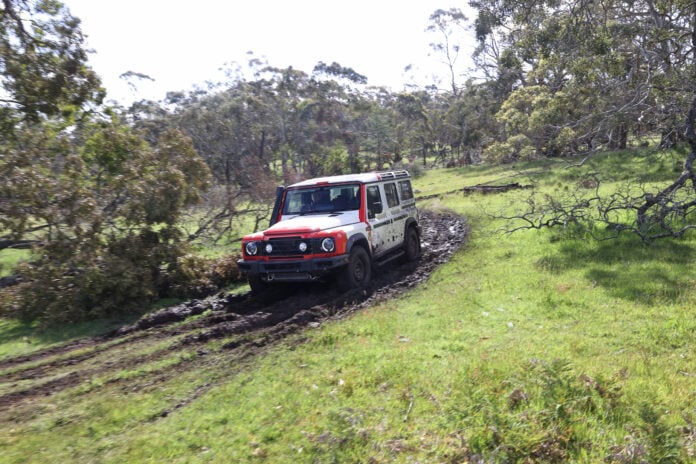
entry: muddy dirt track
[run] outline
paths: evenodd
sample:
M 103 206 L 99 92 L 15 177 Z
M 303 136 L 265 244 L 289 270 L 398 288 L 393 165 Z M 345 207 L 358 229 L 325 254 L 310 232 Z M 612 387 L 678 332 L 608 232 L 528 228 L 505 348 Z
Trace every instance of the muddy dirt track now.
M 465 243 L 469 230 L 465 221 L 457 215 L 444 212 L 422 211 L 421 215 L 423 255 L 416 262 L 403 264 L 397 261 L 387 264 L 374 273 L 371 285 L 365 290 L 341 293 L 325 283 L 277 289 L 275 294 L 265 298 L 254 297 L 250 294 L 221 294 L 202 300 L 193 300 L 146 315 L 134 323 L 120 328 L 102 336 L 82 339 L 24 356 L 0 360 L 0 411 L 16 410 L 36 398 L 50 396 L 98 380 L 107 383 L 129 382 L 129 386 L 148 385 L 193 366 L 180 361 L 175 368 L 150 368 L 178 353 L 196 352 L 189 362 L 199 362 L 213 351 L 235 356 L 239 359 L 253 357 L 268 346 L 308 327 L 316 327 L 326 321 L 338 319 L 375 303 L 389 299 L 426 280 L 438 266 L 448 260 L 451 255 Z M 131 381 L 128 376 L 120 374 L 135 369 L 147 370 L 146 380 Z M 161 415 L 166 416 L 171 410 L 164 410 Z M 171 408 L 175 409 L 186 405 L 182 403 Z

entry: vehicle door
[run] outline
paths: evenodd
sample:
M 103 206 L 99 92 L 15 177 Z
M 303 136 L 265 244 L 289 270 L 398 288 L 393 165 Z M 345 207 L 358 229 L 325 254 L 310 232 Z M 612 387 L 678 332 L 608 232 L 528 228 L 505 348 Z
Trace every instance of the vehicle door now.
M 411 183 L 409 179 L 408 179 L 398 181 L 398 188 L 399 196 L 401 207 L 401 211 L 407 215 L 407 217 L 412 217 L 418 220 L 418 214 L 416 206 L 415 199 L 412 188 Z
M 379 184 L 366 185 L 366 196 L 367 218 L 371 231 L 372 250 L 374 255 L 378 256 L 383 253 L 388 249 L 388 239 L 391 232 L 389 228 L 390 224 L 390 219 L 385 209 L 384 197 L 380 188 Z
M 383 184 L 387 205 L 387 212 L 390 219 L 388 244 L 388 248 L 394 248 L 402 245 L 405 228 L 405 223 L 407 216 L 402 210 L 397 189 L 396 183 L 392 182 Z

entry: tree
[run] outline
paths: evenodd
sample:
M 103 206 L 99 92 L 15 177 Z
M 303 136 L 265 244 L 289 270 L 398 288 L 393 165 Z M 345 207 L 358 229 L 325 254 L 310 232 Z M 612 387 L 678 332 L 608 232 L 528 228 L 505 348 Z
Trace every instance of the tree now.
M 692 51 L 684 39 L 689 36 L 692 5 L 680 1 L 655 3 L 651 1 L 631 2 L 571 2 L 567 1 L 519 2 L 502 0 L 473 2 L 478 9 L 477 32 L 480 43 L 479 54 L 488 58 L 487 69 L 497 69 L 495 79 L 511 99 L 518 98 L 514 92 L 525 92 L 524 87 L 535 87 L 549 96 L 526 107 L 524 115 L 532 120 L 534 111 L 541 116 L 551 104 L 555 113 L 550 121 L 544 117 L 537 119 L 543 126 L 544 144 L 534 143 L 538 156 L 556 155 L 577 152 L 593 152 L 601 147 L 616 148 L 626 147 L 629 133 L 638 133 L 657 129 L 663 132 L 664 147 L 674 138 L 675 119 L 689 107 L 689 99 L 682 97 L 691 90 L 685 87 L 690 77 L 688 69 Z M 530 136 L 505 125 L 499 141 L 518 134 Z M 503 123 L 507 122 L 505 115 L 500 115 Z
M 600 238 L 612 237 L 621 232 L 630 231 L 646 241 L 664 237 L 677 237 L 696 227 L 693 220 L 696 204 L 696 179 L 693 166 L 696 155 L 696 5 L 692 2 L 675 1 L 655 2 L 649 0 L 637 2 L 543 2 L 533 6 L 522 2 L 477 2 L 487 4 L 486 13 L 507 11 L 512 19 L 508 23 L 510 45 L 528 64 L 527 81 L 534 81 L 537 87 L 524 87 L 513 92 L 504 106 L 515 107 L 516 111 L 506 115 L 506 130 L 529 130 L 534 113 L 542 108 L 566 107 L 563 113 L 554 118 L 561 123 L 554 125 L 548 120 L 540 126 L 550 129 L 569 128 L 574 131 L 567 143 L 586 144 L 591 155 L 598 147 L 625 148 L 629 132 L 657 131 L 662 133 L 662 148 L 684 139 L 690 148 L 681 173 L 674 181 L 656 190 L 626 188 L 614 194 L 602 195 L 598 188 L 590 195 L 549 196 L 540 202 L 530 197 L 528 210 L 508 217 L 524 228 L 542 228 L 574 223 L 591 232 L 602 231 Z M 532 100 L 525 109 L 511 104 L 524 92 L 530 92 L 535 88 L 546 93 L 547 100 L 537 106 Z M 560 96 L 573 102 L 572 106 L 558 104 Z M 502 15 L 496 15 L 496 25 L 503 25 Z M 529 28 L 528 18 L 538 19 Z M 599 185 L 602 179 L 593 179 L 593 185 Z M 522 125 L 515 127 L 514 121 L 524 121 Z M 574 31 L 567 37 L 566 30 Z
M 694 82 L 696 61 L 696 12 L 693 2 L 676 1 L 656 2 L 651 0 L 630 2 L 476 0 L 469 3 L 477 10 L 474 28 L 479 44 L 474 58 L 488 80 L 480 85 L 470 85 L 470 96 L 486 95 L 482 111 L 476 111 L 475 99 L 468 102 L 453 100 L 447 105 L 448 123 L 443 127 L 462 128 L 475 121 L 469 114 L 495 115 L 495 121 L 488 120 L 487 129 L 468 132 L 473 136 L 469 143 L 480 143 L 490 161 L 510 161 L 530 157 L 584 155 L 578 166 L 599 149 L 622 149 L 628 146 L 631 138 L 660 133 L 662 149 L 685 140 L 691 150 L 684 163 L 683 171 L 675 181 L 656 191 L 626 189 L 615 195 L 608 196 L 575 194 L 562 197 L 531 198 L 529 210 L 512 216 L 524 227 L 546 227 L 575 222 L 584 223 L 589 231 L 600 222 L 611 233 L 630 230 L 646 240 L 666 236 L 679 236 L 692 228 L 694 182 L 693 171 Z M 595 186 L 602 179 L 590 179 Z
M 85 145 L 79 145 L 67 134 L 57 134 L 36 127 L 20 135 L 27 145 L 3 152 L 4 161 L 0 166 L 0 176 L 11 181 L 0 187 L 2 202 L 1 226 L 13 240 L 31 236 L 35 258 L 20 269 L 24 282 L 15 289 L 12 300 L 13 315 L 28 319 L 72 321 L 128 311 L 157 296 L 166 273 L 175 270 L 178 259 L 186 250 L 179 223 L 183 209 L 199 201 L 199 192 L 207 188 L 208 168 L 194 151 L 189 139 L 175 131 L 164 134 L 157 147 L 151 147 L 127 127 L 100 124 L 85 127 Z
M 358 73 L 351 68 L 342 66 L 338 63 L 334 62 L 330 65 L 320 61 L 313 69 L 313 74 L 322 74 L 339 78 L 343 78 L 357 84 L 367 84 L 367 77 Z
M 34 177 L 44 175 L 35 170 L 32 163 L 36 153 L 41 151 L 41 141 L 62 131 L 78 119 L 79 110 L 86 105 L 99 103 L 104 96 L 98 77 L 86 64 L 87 53 L 83 46 L 83 37 L 79 28 L 79 20 L 71 16 L 61 3 L 49 1 L 3 0 L 0 11 L 0 79 L 5 93 L 0 100 L 0 154 L 0 169 L 3 173 L 3 184 L 0 199 L 0 225 L 4 233 L 11 232 L 0 239 L 0 249 L 16 246 L 24 247 L 37 241 L 24 236 L 25 229 L 44 226 L 33 225 L 29 213 L 32 201 L 41 202 L 41 186 Z M 18 201 L 12 196 L 14 188 L 34 187 L 38 191 Z M 22 212 L 27 213 L 22 217 L 12 217 Z
M 457 42 L 456 37 L 457 33 L 463 33 L 466 29 L 465 25 L 467 21 L 467 18 L 458 7 L 447 10 L 438 9 L 430 15 L 430 23 L 426 30 L 438 34 L 441 41 L 431 43 L 430 46 L 435 53 L 443 55 L 442 59 L 448 70 L 450 88 L 453 96 L 457 97 L 459 92 L 457 62 L 459 61 L 460 55 L 460 46 Z
M 70 118 L 84 105 L 90 103 L 100 103 L 104 96 L 98 76 L 86 65 L 87 56 L 79 20 L 71 15 L 61 2 L 50 0 L 3 0 L 0 10 L 0 79 L 6 95 L 0 99 L 0 128 L 7 136 L 19 122 L 36 123 L 47 117 Z
M 204 208 L 197 211 L 197 228 L 191 232 L 191 236 L 218 240 L 234 231 L 239 217 L 243 214 L 254 215 L 257 224 L 268 216 L 270 209 L 268 203 L 277 180 L 271 168 L 279 146 L 278 141 L 274 136 L 275 130 L 268 112 L 272 111 L 270 100 L 264 89 L 242 81 L 219 93 L 205 96 L 182 107 L 172 118 L 171 124 L 179 127 L 191 136 L 197 151 L 207 163 L 215 180 L 214 186 L 205 196 Z
M 138 132 L 120 123 L 112 110 L 100 107 L 103 94 L 96 75 L 88 66 L 78 21 L 57 1 L 4 0 L 0 12 L 0 73 L 6 96 L 0 108 L 0 207 L 0 248 L 31 245 L 31 261 L 20 266 L 22 283 L 4 291 L 0 303 L 3 313 L 29 320 L 54 321 L 72 321 L 128 311 L 159 295 L 168 274 L 176 270 L 179 259 L 186 250 L 186 238 L 179 227 L 183 211 L 198 201 L 209 182 L 209 170 L 197 154 L 189 138 L 178 131 L 163 131 L 154 143 L 150 143 Z

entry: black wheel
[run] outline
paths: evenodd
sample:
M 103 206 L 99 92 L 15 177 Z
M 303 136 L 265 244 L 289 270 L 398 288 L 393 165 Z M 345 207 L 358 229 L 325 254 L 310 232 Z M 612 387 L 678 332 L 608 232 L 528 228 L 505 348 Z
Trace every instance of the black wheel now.
M 367 252 L 362 246 L 356 246 L 351 250 L 348 264 L 339 276 L 339 285 L 344 290 L 364 288 L 368 285 L 371 279 L 371 262 Z
M 419 235 L 417 231 L 414 227 L 409 227 L 406 232 L 404 246 L 405 256 L 406 260 L 410 262 L 417 260 L 421 253 L 421 248 L 420 239 Z
M 259 276 L 255 275 L 248 275 L 248 282 L 251 289 L 252 293 L 257 294 L 261 294 L 268 290 L 269 284 L 263 281 Z

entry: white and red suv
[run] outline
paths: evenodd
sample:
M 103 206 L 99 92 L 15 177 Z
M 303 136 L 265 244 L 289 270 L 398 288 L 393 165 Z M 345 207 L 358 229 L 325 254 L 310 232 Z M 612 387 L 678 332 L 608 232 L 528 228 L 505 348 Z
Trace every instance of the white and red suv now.
M 402 170 L 327 177 L 312 179 L 278 189 L 270 227 L 266 230 L 245 236 L 242 241 L 243 258 L 238 261 L 239 270 L 246 273 L 252 290 L 258 292 L 271 282 L 313 281 L 329 275 L 337 275 L 339 284 L 345 289 L 365 287 L 370 282 L 372 266 L 383 264 L 403 255 L 409 260 L 416 260 L 420 254 L 420 232 L 419 219 L 409 173 Z

